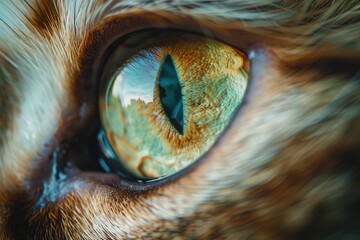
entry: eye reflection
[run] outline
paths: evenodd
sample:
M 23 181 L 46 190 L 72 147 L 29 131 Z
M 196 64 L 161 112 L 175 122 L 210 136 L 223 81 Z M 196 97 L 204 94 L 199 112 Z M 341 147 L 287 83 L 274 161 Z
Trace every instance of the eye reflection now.
M 245 55 L 227 45 L 212 39 L 192 34 L 182 32 L 162 33 L 151 37 L 145 32 L 130 37 L 120 44 L 108 60 L 107 64 L 118 66 L 114 72 L 115 67 L 105 68 L 102 90 L 99 101 L 101 120 L 108 144 L 116 157 L 108 161 L 109 165 L 113 167 L 116 173 L 119 164 L 131 175 L 139 179 L 154 179 L 168 176 L 181 170 L 195 161 L 211 147 L 230 121 L 233 114 L 237 107 L 241 102 L 247 85 L 249 64 Z M 129 57 L 125 60 L 119 53 L 129 53 Z M 140 39 L 149 39 L 139 44 L 132 44 Z M 132 53 L 127 46 L 136 46 Z
M 154 55 L 148 54 L 146 52 L 142 52 L 142 56 L 136 58 L 125 68 L 121 69 L 114 82 L 114 86 L 112 89 L 112 94 L 119 97 L 119 100 L 123 108 L 128 107 L 133 102 L 137 100 L 143 101 L 145 104 L 153 102 L 153 91 L 148 91 L 154 88 L 155 78 L 160 65 L 155 58 Z M 147 74 L 143 74 L 139 78 L 138 69 L 142 69 L 140 70 Z

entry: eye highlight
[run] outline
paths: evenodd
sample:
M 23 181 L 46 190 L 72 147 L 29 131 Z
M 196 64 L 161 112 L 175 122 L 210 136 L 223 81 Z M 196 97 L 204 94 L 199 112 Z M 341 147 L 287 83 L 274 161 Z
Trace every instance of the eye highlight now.
M 108 161 L 108 165 L 113 167 L 120 166 L 130 175 L 143 180 L 162 178 L 178 172 L 188 166 L 209 150 L 229 123 L 235 111 L 241 102 L 248 83 L 249 62 L 245 55 L 237 50 L 221 42 L 206 37 L 179 31 L 156 34 L 149 31 L 136 34 L 127 38 L 117 46 L 108 59 L 104 73 L 99 102 L 101 123 L 106 136 L 105 140 L 116 157 Z

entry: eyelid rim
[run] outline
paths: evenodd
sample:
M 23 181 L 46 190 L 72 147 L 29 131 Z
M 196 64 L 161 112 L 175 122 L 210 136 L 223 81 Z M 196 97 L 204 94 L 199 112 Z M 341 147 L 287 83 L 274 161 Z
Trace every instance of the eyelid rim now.
M 154 29 L 159 30 L 164 29 L 186 31 L 210 37 L 218 41 L 220 41 L 230 46 L 246 55 L 250 52 L 250 49 L 261 48 L 259 42 L 255 36 L 248 32 L 238 31 L 236 34 L 242 33 L 242 37 L 236 41 L 236 45 L 227 40 L 215 29 L 206 26 L 206 24 L 199 24 L 199 20 L 186 15 L 176 15 L 165 12 L 158 13 L 143 11 L 137 11 L 125 14 L 108 18 L 101 24 L 86 35 L 85 39 L 80 52 L 80 69 L 82 70 L 78 75 L 77 79 L 78 83 L 76 89 L 77 93 L 90 85 L 91 90 L 80 99 L 77 101 L 81 102 L 85 101 L 95 102 L 95 109 L 97 109 L 87 116 L 98 116 L 97 97 L 101 82 L 100 79 L 102 71 L 100 66 L 106 61 L 108 52 L 111 47 L 122 39 L 143 30 L 149 30 Z M 118 181 L 112 181 L 112 185 L 121 188 L 130 189 L 136 191 L 143 191 L 159 187 L 179 179 L 193 171 L 206 157 L 223 137 L 234 120 L 239 114 L 239 112 L 249 100 L 249 94 L 252 83 L 251 71 L 253 63 L 250 58 L 250 76 L 248 80 L 248 85 L 244 95 L 244 99 L 235 111 L 234 115 L 227 126 L 211 148 L 192 164 L 178 172 L 169 176 L 146 181 L 136 181 L 124 179 L 117 177 Z M 217 30 L 221 24 L 216 24 Z M 214 22 L 208 22 L 214 26 Z M 91 99 L 97 99 L 94 101 L 88 100 Z M 236 33 L 231 32 L 232 36 Z M 136 14 L 142 14 L 140 17 Z

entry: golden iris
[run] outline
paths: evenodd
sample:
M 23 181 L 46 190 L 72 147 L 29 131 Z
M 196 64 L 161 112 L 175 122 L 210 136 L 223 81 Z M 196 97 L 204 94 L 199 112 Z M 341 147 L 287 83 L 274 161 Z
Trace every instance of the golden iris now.
M 117 49 L 110 56 L 108 62 L 111 66 L 106 69 L 104 75 L 104 84 L 101 91 L 100 102 L 100 112 L 102 125 L 111 148 L 120 164 L 132 175 L 141 179 L 152 179 L 168 176 L 181 170 L 195 161 L 210 148 L 229 123 L 236 109 L 242 101 L 248 82 L 249 61 L 243 53 L 221 42 L 203 36 L 182 32 L 174 32 L 159 34 L 145 32 L 131 36 L 118 45 Z

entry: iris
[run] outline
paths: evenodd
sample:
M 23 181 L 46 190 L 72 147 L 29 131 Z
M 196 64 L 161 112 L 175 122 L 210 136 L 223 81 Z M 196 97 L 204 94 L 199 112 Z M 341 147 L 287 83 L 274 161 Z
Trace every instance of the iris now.
M 179 31 L 145 31 L 131 35 L 116 47 L 110 55 L 103 73 L 101 91 L 99 99 L 99 109 L 102 126 L 105 135 L 103 139 L 108 142 L 102 146 L 108 146 L 103 152 L 113 151 L 111 159 L 106 160 L 111 169 L 120 175 L 130 175 L 137 180 L 151 180 L 169 176 L 182 170 L 194 162 L 210 149 L 230 122 L 237 108 L 242 101 L 248 82 L 249 61 L 243 53 L 232 47 L 216 40 L 195 34 Z M 121 174 L 124 170 L 126 174 Z

